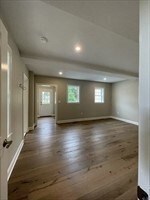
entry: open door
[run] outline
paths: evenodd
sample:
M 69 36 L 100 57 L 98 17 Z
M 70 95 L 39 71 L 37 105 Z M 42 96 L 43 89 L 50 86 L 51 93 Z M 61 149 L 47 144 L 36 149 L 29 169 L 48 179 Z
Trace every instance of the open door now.
M 7 188 L 8 188 L 7 183 L 7 147 L 8 143 L 7 138 L 7 73 L 8 73 L 7 56 L 8 45 L 7 38 L 7 32 L 0 18 L 0 199 L 2 200 L 6 200 L 8 199 L 8 195 Z

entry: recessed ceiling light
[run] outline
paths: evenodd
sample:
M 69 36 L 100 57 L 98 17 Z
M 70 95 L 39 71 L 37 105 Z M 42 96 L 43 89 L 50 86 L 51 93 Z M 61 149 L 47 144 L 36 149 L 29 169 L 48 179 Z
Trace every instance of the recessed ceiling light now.
M 106 79 L 108 78 L 104 77 L 104 81 L 108 80 Z
M 40 39 L 42 43 L 47 43 L 48 41 L 48 39 L 46 37 L 42 36 L 41 35 Z
M 61 71 L 60 70 L 59 75 L 62 75 L 64 73 Z
M 75 45 L 75 51 L 77 52 L 81 52 L 82 49 L 81 46 L 77 45 L 76 47 Z

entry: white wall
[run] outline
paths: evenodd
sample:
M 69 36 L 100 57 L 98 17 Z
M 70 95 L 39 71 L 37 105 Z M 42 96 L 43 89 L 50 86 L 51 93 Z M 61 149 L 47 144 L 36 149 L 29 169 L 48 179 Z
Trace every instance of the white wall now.
M 126 119 L 124 120 L 129 120 L 134 122 L 138 122 L 138 115 L 139 117 L 138 108 L 138 102 L 139 98 L 138 97 L 139 83 L 138 79 L 136 80 L 130 80 L 119 82 L 112 84 L 112 116 L 119 118 Z
M 139 97 L 140 95 L 139 105 L 140 103 L 139 110 L 139 117 L 140 115 L 139 122 L 139 170 L 138 185 L 147 192 L 150 197 L 150 0 L 141 0 L 140 3 L 140 79 L 139 83 L 140 87 L 140 92 Z
M 23 74 L 25 73 L 28 78 L 28 71 L 21 59 L 20 56 L 19 52 L 14 42 L 10 36 L 8 42 L 10 47 L 12 51 L 12 111 L 11 115 L 12 123 L 11 121 L 12 127 L 12 138 L 13 142 L 9 149 L 8 150 L 9 157 L 8 158 L 8 168 L 11 163 L 12 159 L 13 159 L 16 152 L 20 144 L 23 139 L 23 91 L 19 86 L 19 84 L 23 84 L 24 82 Z

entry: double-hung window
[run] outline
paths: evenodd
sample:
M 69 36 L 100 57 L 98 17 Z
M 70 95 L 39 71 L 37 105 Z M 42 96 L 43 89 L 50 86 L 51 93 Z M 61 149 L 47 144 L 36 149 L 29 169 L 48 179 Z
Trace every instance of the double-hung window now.
M 72 85 L 68 85 L 67 92 L 67 102 L 70 103 L 79 103 L 80 101 L 80 87 L 78 86 Z
M 104 103 L 104 88 L 95 88 L 95 103 Z

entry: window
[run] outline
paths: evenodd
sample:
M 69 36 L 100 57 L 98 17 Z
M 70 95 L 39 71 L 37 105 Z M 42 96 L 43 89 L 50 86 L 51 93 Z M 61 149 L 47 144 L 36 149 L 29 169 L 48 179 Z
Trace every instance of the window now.
M 104 103 L 104 88 L 95 88 L 95 103 Z
M 68 85 L 68 91 L 67 96 L 68 94 L 67 99 L 68 103 L 79 103 L 80 101 L 80 90 L 79 86 Z
M 50 92 L 42 92 L 42 104 L 50 104 Z

